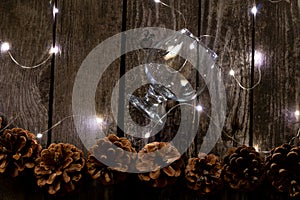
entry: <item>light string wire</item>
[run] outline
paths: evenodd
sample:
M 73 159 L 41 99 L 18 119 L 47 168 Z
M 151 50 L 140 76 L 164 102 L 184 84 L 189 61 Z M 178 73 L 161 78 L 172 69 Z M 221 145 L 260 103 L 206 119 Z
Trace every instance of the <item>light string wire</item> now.
M 18 66 L 24 69 L 32 69 L 37 68 L 44 65 L 45 64 L 51 59 L 54 54 L 56 54 L 60 51 L 58 47 L 54 45 L 48 51 L 49 53 L 50 54 L 39 63 L 32 66 L 27 66 L 22 64 L 15 58 L 10 50 L 10 46 L 8 42 L 5 42 L 0 40 L 1 52 L 3 53 L 7 52 L 7 53 L 12 61 Z M 51 6 L 52 4 L 52 8 L 53 20 L 57 19 L 56 18 L 56 16 L 58 12 L 58 10 L 53 2 L 55 1 L 50 1 Z
M 300 135 L 300 128 L 299 128 L 296 135 L 292 138 L 291 139 L 289 142 L 290 146 L 292 143 L 295 139 L 299 139 Z
M 231 75 L 234 79 L 240 88 L 244 90 L 252 90 L 258 86 L 261 82 L 262 79 L 262 75 L 260 67 L 257 67 L 258 75 L 258 79 L 253 86 L 249 87 L 244 86 L 239 80 L 236 76 L 233 67 L 234 63 L 232 54 L 228 46 L 226 45 L 224 45 L 225 50 L 228 52 L 230 61 L 229 68 L 230 68 L 229 75 Z M 217 40 L 216 37 L 209 35 L 205 34 L 207 35 L 201 35 L 199 38 L 200 41 L 202 41 L 204 37 L 211 38 L 215 38 L 213 39 Z M 218 68 L 219 67 L 224 73 L 225 70 L 223 66 L 219 64 L 216 64 Z
M 278 3 L 279 3 L 283 1 L 289 3 L 289 1 L 287 0 L 267 0 L 271 3 L 275 3 L 273 4 Z
M 67 116 L 62 119 L 53 125 L 48 129 L 40 132 L 38 134 L 37 132 L 37 137 L 39 138 L 43 137 L 43 135 L 47 133 L 51 130 L 55 128 L 61 124 L 61 123 L 70 118 L 76 117 L 77 116 L 81 116 L 79 115 L 71 115 Z
M 230 60 L 230 69 L 229 73 L 233 78 L 240 88 L 244 90 L 252 90 L 258 86 L 261 82 L 262 76 L 260 67 L 257 67 L 258 75 L 258 79 L 256 82 L 256 83 L 249 87 L 244 86 L 239 80 L 235 74 L 235 72 L 233 68 L 233 59 L 232 54 L 230 51 L 230 50 L 226 44 L 224 47 L 227 51 L 228 51 Z M 176 11 L 182 18 L 184 22 L 184 27 L 188 26 L 187 25 L 187 23 L 183 13 L 171 6 L 159 0 L 154 0 L 155 3 L 158 3 L 164 6 Z M 207 35 L 202 35 L 199 37 L 197 38 L 201 41 L 203 37 L 210 37 L 216 39 L 216 37 L 209 35 L 205 34 Z M 186 63 L 185 61 L 184 63 L 179 70 L 181 70 L 183 69 Z M 221 65 L 218 65 L 219 68 L 223 70 L 221 71 L 225 71 L 224 69 Z M 213 50 L 212 48 L 211 50 Z
M 261 82 L 262 78 L 262 75 L 260 66 L 257 67 L 258 75 L 258 80 L 253 84 L 249 87 L 244 86 L 235 75 L 235 72 L 233 68 L 233 59 L 232 54 L 228 46 L 224 44 L 224 48 L 228 51 L 229 55 L 230 62 L 229 66 L 230 68 L 229 75 L 231 75 L 234 79 L 240 88 L 244 90 L 252 90 L 258 86 Z M 173 9 L 181 15 L 184 20 L 184 23 L 186 27 L 186 21 L 184 16 L 180 11 L 169 5 L 160 1 L 161 0 L 153 0 L 157 3 L 160 3 L 165 6 L 171 9 Z M 196 108 L 196 107 L 190 104 L 186 103 L 181 103 L 173 107 L 164 115 L 163 115 L 159 121 L 166 117 L 170 112 L 179 106 L 182 105 L 192 106 L 192 107 Z M 229 138 L 233 141 L 240 145 L 242 145 L 236 139 L 231 136 L 225 131 L 222 129 L 221 131 Z M 218 129 L 222 128 L 218 127 L 214 121 L 209 114 L 208 114 L 202 110 L 203 113 L 215 124 Z M 299 128 L 296 136 L 293 137 L 289 143 L 291 143 L 295 138 L 299 138 L 300 136 L 300 128 Z M 197 38 L 200 40 L 205 37 L 211 37 L 215 39 L 217 39 L 213 36 L 209 35 L 201 35 L 201 36 Z M 256 6 L 254 7 L 253 7 L 251 11 L 255 18 L 257 11 L 257 10 Z M 283 0 L 274 1 L 272 0 L 268 0 L 269 2 L 274 3 L 279 3 L 283 1 L 287 2 L 289 1 Z M 223 67 L 221 65 L 217 64 L 218 67 L 223 71 L 225 71 Z M 252 62 L 254 62 L 255 64 L 255 55 L 251 55 L 252 59 L 254 59 Z M 258 152 L 265 153 L 270 153 L 270 151 L 260 151 Z M 184 63 L 180 69 L 180 70 L 184 67 L 186 63 Z M 159 122 L 157 122 L 154 127 L 156 127 L 157 126 Z M 254 53 L 255 54 L 255 50 Z
M 182 18 L 184 22 L 184 29 L 187 25 L 187 22 L 185 17 L 181 11 L 175 8 L 174 7 L 167 4 L 159 0 L 154 0 L 154 2 L 162 5 L 166 7 L 171 9 L 172 10 L 173 10 L 179 14 Z
M 1 130 L 0 128 L 0 133 L 4 131 L 6 129 L 11 125 L 12 125 L 15 120 L 19 118 L 20 114 L 19 114 L 16 116 L 7 123 L 6 126 L 4 126 Z
M 208 113 L 203 110 L 205 109 L 201 109 L 201 111 L 199 111 L 197 110 L 197 106 L 195 106 L 189 103 L 179 103 L 171 108 L 160 118 L 156 124 L 155 122 L 153 129 L 160 123 L 159 121 L 161 121 L 170 113 L 175 109 L 180 106 L 185 105 L 183 106 L 188 106 L 194 108 L 197 112 L 202 113 L 204 113 L 210 120 L 215 126 L 218 130 L 222 132 L 225 136 L 234 142 L 241 146 L 246 144 L 241 143 L 234 138 L 222 128 L 220 127 L 219 126 Z M 295 139 L 300 139 L 300 128 L 299 128 L 296 135 L 288 142 L 291 146 L 291 144 Z M 258 152 L 266 154 L 268 154 L 272 151 L 258 150 L 257 150 Z M 147 137 L 146 139 L 148 139 Z
M 59 121 L 53 125 L 48 129 L 37 133 L 35 134 L 37 138 L 42 138 L 44 134 L 48 133 L 51 130 L 55 128 L 61 124 L 61 123 L 70 118 L 77 117 L 81 115 L 70 115 L 68 116 L 67 116 L 63 118 Z M 2 132 L 6 129 L 11 125 L 12 125 L 15 120 L 20 117 L 20 114 L 19 114 L 11 120 L 9 120 L 9 121 L 1 130 L 0 128 L 0 132 Z
M 170 108 L 158 121 L 158 122 L 155 123 L 153 129 L 159 124 L 160 124 L 160 120 L 161 121 L 170 113 L 175 109 L 178 107 L 183 105 L 191 107 L 195 109 L 196 111 L 200 113 L 204 113 L 214 124 L 217 129 L 225 134 L 225 136 L 229 138 L 234 142 L 235 142 L 240 145 L 243 145 L 227 133 L 227 132 L 217 125 L 217 124 L 209 114 L 204 111 L 204 109 L 198 110 L 197 111 L 197 106 L 195 106 L 189 103 L 180 103 Z

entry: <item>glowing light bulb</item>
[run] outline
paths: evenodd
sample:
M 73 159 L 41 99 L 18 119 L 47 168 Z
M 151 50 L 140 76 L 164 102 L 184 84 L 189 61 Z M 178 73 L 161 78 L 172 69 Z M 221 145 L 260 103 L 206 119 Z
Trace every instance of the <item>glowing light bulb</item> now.
M 42 138 L 43 136 L 43 134 L 39 133 L 38 133 L 36 137 L 38 138 Z
M 256 66 L 261 66 L 262 65 L 264 60 L 264 56 L 261 52 L 257 51 L 255 51 L 254 57 L 254 61 Z
M 201 105 L 197 105 L 196 108 L 196 110 L 200 112 L 203 111 L 203 107 Z
M 55 15 L 59 12 L 58 7 L 57 9 L 54 5 L 53 10 L 53 17 L 55 17 Z
M 235 74 L 234 70 L 230 70 L 229 75 L 234 76 Z
M 53 47 L 52 46 L 49 52 L 51 54 L 57 54 L 59 52 L 59 48 L 56 46 Z
M 194 49 L 195 49 L 195 44 L 193 43 L 191 43 L 189 47 L 191 50 Z
M 145 138 L 149 138 L 150 136 L 150 132 L 148 132 L 145 134 Z
M 256 6 L 255 6 L 251 9 L 251 13 L 255 16 L 257 14 L 257 10 L 258 11 Z
M 257 145 L 255 145 L 253 146 L 256 151 L 259 152 L 259 146 Z
M 298 110 L 296 110 L 294 114 L 295 114 L 296 117 L 299 117 L 300 115 L 300 111 Z
M 4 41 L 1 45 L 1 52 L 7 52 L 10 48 L 10 47 L 9 43 L 5 42 Z
M 160 0 L 154 0 L 155 3 L 160 3 Z
M 100 117 L 96 117 L 96 122 L 100 124 L 104 122 L 104 119 Z

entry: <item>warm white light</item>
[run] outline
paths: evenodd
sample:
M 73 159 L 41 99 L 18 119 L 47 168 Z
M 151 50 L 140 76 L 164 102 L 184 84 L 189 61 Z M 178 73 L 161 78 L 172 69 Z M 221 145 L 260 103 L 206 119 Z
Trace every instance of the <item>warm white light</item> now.
M 189 47 L 191 50 L 194 49 L 195 49 L 195 44 L 193 43 L 191 43 Z
M 100 124 L 104 122 L 104 119 L 100 117 L 96 117 L 96 122 Z
M 196 110 L 200 112 L 203 111 L 203 107 L 201 105 L 197 105 L 196 108 Z
M 258 10 L 257 11 L 257 7 L 255 6 L 251 9 L 251 13 L 254 15 L 256 15 Z
M 230 70 L 229 75 L 234 76 L 235 74 L 234 70 Z
M 155 3 L 160 3 L 160 0 L 154 0 Z
M 53 16 L 54 16 L 59 12 L 58 7 L 57 9 L 54 5 L 53 10 Z
M 261 52 L 257 51 L 255 51 L 254 60 L 256 66 L 261 66 L 263 64 L 264 56 Z
M 56 46 L 53 47 L 52 46 L 49 52 L 51 54 L 57 54 L 59 52 L 59 48 Z
M 295 111 L 295 116 L 298 117 L 300 116 L 300 111 L 298 110 Z
M 42 138 L 43 136 L 43 134 L 39 133 L 38 133 L 36 137 L 38 138 Z
M 169 46 L 168 49 L 168 55 L 167 53 L 164 57 L 165 60 L 168 60 L 177 56 L 178 55 L 180 50 L 181 50 L 183 43 L 182 41 L 181 43 L 175 46 Z
M 184 87 L 189 83 L 188 80 L 184 79 L 182 80 L 180 80 L 181 85 Z
M 1 52 L 7 52 L 10 48 L 10 47 L 9 43 L 5 42 L 4 41 L 1 45 Z
M 148 132 L 145 134 L 145 138 L 149 138 L 150 136 L 150 132 Z
M 186 32 L 186 29 L 183 29 L 180 31 L 182 34 Z
M 253 146 L 256 151 L 259 152 L 259 146 L 257 145 L 255 145 Z

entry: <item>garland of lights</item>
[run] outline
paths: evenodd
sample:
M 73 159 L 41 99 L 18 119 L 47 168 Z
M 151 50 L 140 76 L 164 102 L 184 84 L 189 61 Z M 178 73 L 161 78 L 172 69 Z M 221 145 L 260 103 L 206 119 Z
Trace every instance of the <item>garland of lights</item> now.
M 241 145 L 235 148 L 229 148 L 227 154 L 222 158 L 213 154 L 200 154 L 196 157 L 192 157 L 185 163 L 174 146 L 165 142 L 153 142 L 146 145 L 138 152 L 127 138 L 120 138 L 111 133 L 104 138 L 99 139 L 86 155 L 74 145 L 66 143 L 52 143 L 48 148 L 42 148 L 37 138 L 42 138 L 49 130 L 35 134 L 21 128 L 14 128 L 2 127 L 2 119 L 0 116 L 0 173 L 16 177 L 22 175 L 35 177 L 37 185 L 52 195 L 66 195 L 79 189 L 84 181 L 97 180 L 102 186 L 115 185 L 126 180 L 128 174 L 124 171 L 128 168 L 133 168 L 139 171 L 136 175 L 140 181 L 152 187 L 162 188 L 175 183 L 180 177 L 184 177 L 186 186 L 202 196 L 214 195 L 226 187 L 238 191 L 254 191 L 265 181 L 272 186 L 279 192 L 287 193 L 287 197 L 300 198 L 300 175 L 294 174 L 295 170 L 300 170 L 300 146 L 294 146 L 290 144 L 300 136 L 300 129 L 290 142 L 273 148 L 270 152 L 259 152 L 257 148 Z M 7 53 L 12 61 L 21 68 L 28 69 L 38 68 L 48 62 L 52 56 L 60 52 L 60 48 L 54 45 L 49 50 L 49 54 L 42 62 L 32 66 L 26 66 L 19 63 L 10 51 L 11 45 L 0 40 L 0 47 L 1 53 Z M 163 148 L 167 149 L 164 153 L 156 156 L 167 158 L 167 166 L 159 167 L 154 171 L 146 172 L 145 167 L 153 162 L 147 158 L 147 154 Z M 128 165 L 110 167 L 99 161 L 98 156 L 116 160 L 128 159 Z M 261 82 L 261 73 L 258 67 L 259 79 L 251 88 L 243 87 L 235 75 L 235 71 L 231 68 L 229 73 L 243 90 L 251 90 Z M 138 157 L 126 158 L 122 157 L 123 151 L 136 152 Z M 54 21 L 59 10 L 54 3 L 52 10 Z M 153 0 L 164 6 L 174 9 L 159 0 Z M 255 16 L 258 10 L 254 6 L 250 11 Z M 55 124 L 52 128 L 57 127 L 63 120 L 74 116 L 69 116 Z M 113 145 L 118 146 L 118 153 L 111 150 Z M 300 114 L 298 109 L 294 114 L 298 118 Z M 202 107 L 198 105 L 196 109 L 203 112 Z M 98 118 L 98 123 L 104 122 L 102 118 Z M 275 4 L 282 1 L 269 1 Z M 175 9 L 179 13 L 186 22 L 182 13 Z M 260 153 L 267 153 L 266 157 Z
M 265 182 L 273 187 L 279 192 L 285 193 L 287 197 L 300 198 L 300 174 L 294 173 L 300 169 L 300 146 L 294 146 L 290 144 L 300 135 L 300 129 L 295 137 L 288 143 L 280 145 L 263 155 L 251 146 L 242 145 L 228 149 L 226 155 L 222 158 L 212 153 L 208 154 L 199 153 L 197 157 L 190 157 L 186 164 L 177 150 L 170 142 L 154 142 L 146 144 L 141 150 L 137 151 L 126 137 L 118 137 L 114 134 L 108 134 L 105 138 L 98 139 L 86 155 L 74 145 L 66 143 L 51 143 L 49 147 L 43 149 L 34 133 L 20 128 L 13 128 L 1 127 L 2 118 L 0 116 L 0 173 L 15 177 L 34 176 L 39 187 L 46 190 L 51 195 L 66 195 L 80 190 L 86 181 L 96 180 L 101 188 L 110 185 L 116 185 L 127 180 L 129 173 L 125 173 L 128 168 L 134 169 L 139 173 L 135 174 L 138 179 L 150 187 L 163 188 L 176 183 L 182 176 L 185 181 L 184 186 L 194 191 L 200 196 L 211 196 L 219 193 L 224 189 L 231 189 L 238 192 L 247 192 L 256 190 Z M 148 167 L 154 165 L 156 160 L 164 160 L 163 166 L 157 166 L 155 170 L 147 171 Z M 97 158 L 107 161 L 113 160 L 117 166 L 108 166 Z M 136 153 L 137 156 L 128 157 L 125 151 Z M 117 146 L 117 150 L 113 146 Z

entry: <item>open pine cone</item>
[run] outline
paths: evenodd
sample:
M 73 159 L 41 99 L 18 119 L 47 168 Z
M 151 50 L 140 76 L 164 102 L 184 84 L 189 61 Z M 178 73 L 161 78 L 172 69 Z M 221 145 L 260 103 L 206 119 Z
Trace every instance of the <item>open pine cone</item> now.
M 72 144 L 58 143 L 59 144 L 52 143 L 48 148 L 41 151 L 40 156 L 36 159 L 37 164 L 34 170 L 35 175 L 37 179 L 37 186 L 47 188 L 49 194 L 65 194 L 65 192 L 70 192 L 75 190 L 75 186 L 81 181 L 84 171 L 85 164 L 85 160 L 83 156 L 83 152 L 73 145 Z
M 15 128 L 11 129 L 7 129 L 1 134 L 0 139 L 0 173 L 7 173 L 14 177 L 18 176 L 22 172 L 27 168 L 29 169 L 33 169 L 35 165 L 35 160 L 42 148 L 41 146 L 35 138 L 35 135 L 27 130 L 20 128 Z
M 185 177 L 187 181 L 187 186 L 192 189 L 198 192 L 199 194 L 204 195 L 212 194 L 218 192 L 222 187 L 222 183 L 221 174 L 222 166 L 219 157 L 213 154 L 206 155 L 202 154 L 199 154 L 197 158 L 190 158 L 187 165 L 185 169 Z
M 142 172 L 138 174 L 139 179 L 146 182 L 151 186 L 161 188 L 167 186 L 167 185 L 175 182 L 176 178 L 180 176 L 182 172 L 183 162 L 180 154 L 174 146 L 169 143 L 163 142 L 153 142 L 145 145 L 143 149 L 139 151 L 138 156 L 137 164 L 136 166 L 137 170 Z
M 263 180 L 264 170 L 264 165 L 263 160 L 258 152 L 252 147 L 248 147 L 244 145 L 237 148 L 230 149 L 224 159 L 224 165 L 222 171 L 221 176 L 225 183 L 226 183 L 233 189 L 244 191 L 251 191 L 261 184 Z
M 298 199 L 300 198 L 300 146 L 293 147 L 288 144 L 284 144 L 280 146 L 272 149 L 270 155 L 266 159 L 266 172 L 268 181 L 280 192 L 288 193 L 290 197 Z
M 127 177 L 126 171 L 130 169 L 131 170 L 133 169 L 135 162 L 135 154 L 129 154 L 125 152 L 136 153 L 136 150 L 132 147 L 131 143 L 127 138 L 123 137 L 119 138 L 115 134 L 111 134 L 106 137 L 97 140 L 96 145 L 93 146 L 88 157 L 87 166 L 88 172 L 94 180 L 98 180 L 104 185 L 113 185 L 125 180 Z M 109 163 L 109 167 L 105 164 L 103 163 Z

